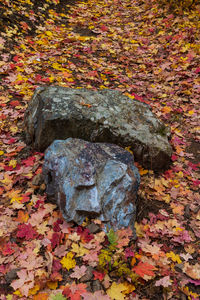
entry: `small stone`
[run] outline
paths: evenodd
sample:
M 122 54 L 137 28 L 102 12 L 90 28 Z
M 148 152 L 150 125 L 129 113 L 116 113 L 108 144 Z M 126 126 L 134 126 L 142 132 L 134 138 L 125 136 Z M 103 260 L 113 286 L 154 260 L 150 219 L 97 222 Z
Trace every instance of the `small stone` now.
M 96 224 L 92 223 L 88 225 L 87 228 L 89 229 L 90 233 L 93 233 L 94 234 L 101 231 L 101 228 Z
M 190 206 L 188 203 L 185 207 L 185 210 L 184 215 L 186 218 L 190 218 L 191 214 L 190 211 Z
M 6 273 L 5 278 L 6 282 L 9 283 L 10 283 L 14 280 L 18 278 L 17 273 L 20 269 L 15 268 L 17 269 L 12 269 L 12 270 Z
M 99 280 L 94 280 L 92 283 L 92 288 L 93 292 L 100 290 L 102 290 L 102 286 Z
M 86 282 L 87 287 L 87 291 L 92 293 L 92 282 L 88 281 L 89 282 Z
M 180 272 L 181 270 L 182 272 L 183 266 L 184 268 L 183 264 L 176 264 L 175 267 L 176 270 Z

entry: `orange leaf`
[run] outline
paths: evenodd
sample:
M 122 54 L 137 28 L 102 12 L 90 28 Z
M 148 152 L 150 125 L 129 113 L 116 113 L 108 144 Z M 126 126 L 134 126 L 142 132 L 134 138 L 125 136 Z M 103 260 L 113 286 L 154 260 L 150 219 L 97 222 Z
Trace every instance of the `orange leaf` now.
M 52 281 L 48 281 L 47 284 L 47 285 L 50 289 L 55 290 L 58 286 L 58 282 L 56 281 L 57 282 Z
M 39 293 L 39 294 L 34 296 L 33 299 L 34 300 L 48 300 L 48 294 L 46 293 Z
M 29 218 L 29 217 L 28 213 L 24 213 L 21 209 L 19 212 L 18 210 L 18 216 L 15 220 L 20 223 L 26 223 Z
M 153 271 L 151 271 L 157 269 L 154 266 L 147 263 L 139 262 L 139 264 L 132 269 L 136 273 L 143 278 L 145 277 L 145 275 L 151 276 L 151 277 L 155 275 Z
M 79 103 L 83 106 L 87 106 L 88 108 L 93 107 L 91 106 L 93 105 L 89 104 L 82 102 L 81 102 Z
M 166 106 L 162 108 L 162 110 L 164 113 L 168 113 L 171 112 L 172 108 L 171 110 L 171 107 Z

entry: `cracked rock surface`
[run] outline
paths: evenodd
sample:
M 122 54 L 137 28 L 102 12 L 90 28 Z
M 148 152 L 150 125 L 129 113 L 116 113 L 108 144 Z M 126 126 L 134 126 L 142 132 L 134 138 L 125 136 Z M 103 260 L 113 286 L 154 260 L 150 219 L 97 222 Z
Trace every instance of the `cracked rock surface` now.
M 55 86 L 37 88 L 25 114 L 26 143 L 32 143 L 34 148 L 39 151 L 44 151 L 55 139 L 65 139 L 70 137 L 83 139 L 92 142 L 100 142 L 113 143 L 123 147 L 130 146 L 134 154 L 136 160 L 140 162 L 145 168 L 151 168 L 155 170 L 161 170 L 167 167 L 170 161 L 172 150 L 168 140 L 170 134 L 169 130 L 152 112 L 149 105 L 129 98 L 118 91 L 106 89 L 96 91 L 87 89 L 74 89 Z
M 92 143 L 79 139 L 70 138 L 66 140 L 57 140 L 52 143 L 45 152 L 45 159 L 43 167 L 43 173 L 45 182 L 47 187 L 46 191 L 49 199 L 58 204 L 63 216 L 68 222 L 73 221 L 81 226 L 86 217 L 100 219 L 106 226 L 106 228 L 112 228 L 115 230 L 130 226 L 134 231 L 134 223 L 136 215 L 136 209 L 137 193 L 140 182 L 140 176 L 138 170 L 134 165 L 134 160 L 132 155 L 127 151 L 117 145 L 104 143 Z

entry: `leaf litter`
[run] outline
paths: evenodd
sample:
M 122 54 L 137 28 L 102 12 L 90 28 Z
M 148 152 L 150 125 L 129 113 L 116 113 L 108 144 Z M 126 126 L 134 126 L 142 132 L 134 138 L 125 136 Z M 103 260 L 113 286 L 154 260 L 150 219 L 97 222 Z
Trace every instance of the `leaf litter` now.
M 180 15 L 160 6 L 156 0 L 148 1 L 109 0 L 95 1 L 66 1 L 0 0 L 1 21 L 0 48 L 0 108 L 1 130 L 0 159 L 0 299 L 55 299 L 199 299 L 200 274 L 199 249 L 200 226 L 199 195 L 199 140 L 199 94 L 200 88 L 199 69 L 200 6 L 196 4 L 191 11 L 185 11 Z M 156 174 L 150 170 L 145 170 L 138 164 L 142 181 L 139 193 L 138 218 L 135 225 L 138 238 L 134 242 L 130 228 L 106 234 L 102 229 L 102 223 L 97 220 L 87 220 L 80 226 L 66 223 L 55 205 L 47 201 L 44 184 L 39 180 L 42 170 L 43 154 L 33 151 L 25 145 L 23 138 L 23 118 L 25 110 L 37 86 L 55 84 L 68 87 L 99 89 L 108 88 L 120 90 L 134 101 L 141 101 L 149 104 L 156 115 L 172 129 L 171 144 L 173 148 L 172 163 L 169 169 L 162 174 Z

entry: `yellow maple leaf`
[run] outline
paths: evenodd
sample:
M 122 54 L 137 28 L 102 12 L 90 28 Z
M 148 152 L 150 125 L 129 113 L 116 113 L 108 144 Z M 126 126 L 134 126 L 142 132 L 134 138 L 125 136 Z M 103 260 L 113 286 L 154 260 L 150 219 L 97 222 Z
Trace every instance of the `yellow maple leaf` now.
M 77 243 L 73 243 L 72 246 L 71 251 L 76 253 L 76 256 L 79 257 L 83 256 L 84 255 L 89 253 L 89 250 L 83 247 L 82 243 L 80 243 L 80 247 Z
M 9 186 L 11 185 L 12 187 L 13 180 L 13 176 L 11 175 L 10 177 L 9 175 L 5 173 L 4 175 L 4 179 L 1 179 L 0 182 L 4 183 L 2 184 L 6 186 L 4 187 Z
M 45 33 L 46 35 L 51 37 L 53 35 L 51 31 L 45 31 Z
M 34 287 L 29 290 L 29 297 L 31 295 L 35 295 L 40 289 L 40 287 L 37 283 Z
M 192 111 L 191 109 L 188 113 L 190 114 L 188 115 L 193 115 L 194 113 L 193 109 Z
M 11 126 L 10 129 L 11 132 L 14 133 L 18 132 L 18 127 L 16 126 Z
M 62 66 L 58 63 L 56 62 L 52 64 L 52 67 L 57 70 L 62 70 Z
M 9 166 L 13 166 L 11 167 L 15 168 L 17 164 L 17 161 L 15 160 L 10 160 L 9 162 Z
M 142 229 L 142 225 L 136 222 L 135 223 L 135 227 L 137 236 L 139 237 L 143 237 L 144 235 L 144 233 Z
M 50 289 L 55 290 L 58 286 L 58 282 L 56 281 L 57 282 L 52 281 L 48 281 L 47 284 L 47 285 Z
M 182 262 L 179 255 L 174 253 L 174 252 L 171 251 L 167 253 L 166 254 L 167 257 L 172 259 L 173 262 L 177 262 L 178 264 L 182 263 Z
M 66 256 L 64 256 L 60 262 L 61 262 L 62 266 L 68 270 L 69 271 L 71 269 L 75 267 L 76 263 L 75 259 L 73 259 L 74 254 L 72 252 L 68 252 Z
M 125 294 L 129 294 L 133 292 L 135 290 L 135 286 L 127 282 L 124 282 L 123 284 L 125 288 L 126 286 L 126 290 L 124 290 L 124 292 Z
M 18 288 L 15 292 L 12 293 L 14 294 L 20 297 L 20 298 L 23 297 L 23 296 L 20 291 Z
M 118 284 L 115 282 L 113 282 L 111 286 L 107 291 L 108 296 L 112 299 L 115 300 L 123 300 L 125 299 L 125 295 L 122 292 L 127 290 L 127 286 L 126 288 L 125 284 Z
M 22 197 L 20 196 L 21 192 L 21 190 L 10 190 L 12 191 L 8 191 L 6 194 L 6 196 L 8 196 L 10 200 L 11 198 L 10 202 L 11 204 L 16 201 L 19 203 L 21 203 Z

